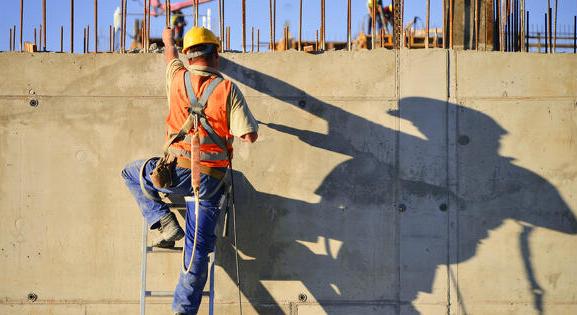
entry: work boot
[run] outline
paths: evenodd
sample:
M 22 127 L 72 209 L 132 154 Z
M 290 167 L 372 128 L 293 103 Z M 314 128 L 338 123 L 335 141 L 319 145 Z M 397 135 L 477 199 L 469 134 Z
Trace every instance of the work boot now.
M 158 229 L 161 235 L 157 239 L 152 242 L 152 246 L 164 248 L 169 248 L 174 247 L 176 241 L 181 240 L 184 236 L 184 232 L 180 226 L 178 222 L 174 213 L 171 212 L 164 216 L 160 220 L 160 226 Z

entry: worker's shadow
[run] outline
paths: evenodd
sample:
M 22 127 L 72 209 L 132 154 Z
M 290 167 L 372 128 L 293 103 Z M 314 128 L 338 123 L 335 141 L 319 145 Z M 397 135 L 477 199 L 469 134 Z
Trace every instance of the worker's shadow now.
M 241 290 L 259 314 L 282 314 L 287 310 L 276 302 L 266 281 L 276 282 L 276 290 L 280 290 L 279 282 L 286 281 L 288 293 L 296 281 L 302 283 L 308 292 L 308 301 L 316 300 L 326 313 L 347 313 L 346 306 L 373 306 L 375 314 L 419 314 L 412 304 L 420 293 L 431 293 L 438 266 L 464 262 L 475 256 L 478 244 L 507 219 L 521 223 L 518 248 L 510 248 L 510 252 L 521 252 L 524 262 L 526 279 L 534 294 L 534 308 L 542 312 L 543 294 L 531 263 L 532 257 L 541 253 L 529 253 L 529 236 L 533 226 L 569 234 L 577 234 L 577 221 L 573 212 L 563 200 L 553 185 L 533 172 L 512 164 L 513 159 L 499 155 L 500 138 L 508 133 L 489 116 L 466 107 L 426 98 L 406 98 L 401 100 L 398 111 L 383 113 L 411 121 L 421 135 L 413 135 L 393 130 L 310 96 L 306 92 L 266 74 L 249 69 L 223 58 L 223 73 L 257 91 L 282 101 L 281 95 L 301 95 L 307 102 L 285 101 L 324 119 L 328 124 L 328 132 L 324 134 L 269 122 L 264 123 L 271 129 L 298 137 L 305 146 L 313 146 L 351 157 L 326 175 L 314 193 L 322 198 L 317 204 L 259 191 L 240 173 L 235 173 L 238 215 L 241 280 Z M 448 175 L 446 113 L 452 111 L 458 116 L 459 136 L 455 154 L 457 172 L 450 181 Z M 227 273 L 235 280 L 234 252 L 226 241 L 221 241 L 217 255 Z M 449 231 L 457 234 L 457 244 L 452 244 L 448 254 Z M 444 275 L 456 288 L 459 295 L 459 285 L 454 275 Z M 282 297 L 298 303 L 298 295 L 288 296 L 283 292 Z M 449 182 L 456 182 L 457 193 L 446 188 Z M 465 298 L 459 306 L 467 314 Z M 397 145 L 400 149 L 398 159 L 394 159 Z M 301 160 L 300 166 L 307 168 L 307 160 Z M 396 161 L 401 164 L 400 171 L 396 171 Z M 267 176 L 278 176 L 273 171 Z

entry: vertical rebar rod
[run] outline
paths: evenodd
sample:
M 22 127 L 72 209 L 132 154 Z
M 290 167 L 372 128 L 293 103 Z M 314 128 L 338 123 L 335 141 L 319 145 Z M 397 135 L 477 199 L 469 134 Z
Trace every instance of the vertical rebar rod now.
M 151 0 L 148 0 L 148 3 L 147 8 L 148 6 L 147 13 L 147 43 L 146 41 L 147 47 L 147 52 L 149 52 L 150 44 L 150 40 L 151 18 Z M 114 45 L 114 42 L 113 43 Z
M 298 37 L 299 35 L 298 44 L 298 50 L 301 51 L 302 49 L 302 0 L 300 0 L 299 3 L 299 28 Z
M 454 22 L 453 15 L 453 8 L 454 4 L 453 1 L 455 0 L 449 0 L 449 48 L 452 49 L 453 49 L 453 20 Z M 404 37 L 403 40 L 404 42 Z
M 376 0 L 372 0 L 371 11 L 371 49 L 374 49 L 375 44 L 376 40 L 376 5 L 377 1 Z
M 478 50 L 478 34 L 479 34 L 478 30 L 479 16 L 478 11 L 479 13 L 478 2 L 480 0 L 474 0 L 474 26 L 473 30 L 474 34 L 473 35 L 475 47 L 475 50 Z
M 96 53 L 98 53 L 98 0 L 94 0 L 94 42 L 95 40 L 94 51 Z
M 256 45 L 257 52 L 260 52 L 260 29 L 257 28 L 257 47 Z
M 325 17 L 326 9 L 326 4 L 325 0 L 322 0 L 322 23 L 321 42 L 321 48 L 323 51 L 326 50 L 326 21 Z
M 553 28 L 552 22 L 553 20 L 553 8 L 549 8 L 549 30 L 549 52 L 552 53 L 553 53 L 553 32 L 552 34 Z
M 429 31 L 430 13 L 430 0 L 426 0 L 426 21 L 425 40 L 425 48 L 428 49 L 429 47 Z
M 315 43 L 315 51 L 318 51 L 319 41 L 319 32 L 317 28 L 316 32 Z
M 41 23 L 39 26 L 39 40 L 38 51 L 41 51 L 42 47 L 42 40 L 43 28 Z
M 293 47 L 291 47 L 290 34 L 290 27 L 287 23 L 286 29 L 287 37 L 286 35 L 287 41 L 287 50 Z
M 221 53 L 224 52 L 224 33 L 222 21 L 223 20 L 222 11 L 222 0 L 218 0 L 219 20 L 219 29 L 220 51 Z
M 170 0 L 165 0 L 165 19 L 166 19 L 165 23 L 167 28 L 171 26 L 170 23 L 171 8 L 170 7 Z
M 34 29 L 34 44 L 37 48 L 38 47 L 37 38 L 37 30 L 35 26 Z
M 20 51 L 23 51 L 23 10 L 24 0 L 20 0 Z
M 442 39 L 443 43 L 442 47 L 444 48 L 448 48 L 446 46 L 446 38 L 447 20 L 447 5 L 446 0 L 443 0 L 443 15 L 442 13 L 443 21 L 443 28 Z
M 556 53 L 557 41 L 557 30 L 558 4 L 558 0 L 555 0 L 554 15 L 554 30 L 553 37 L 554 35 L 553 44 L 553 50 L 552 48 L 553 53 Z
M 42 51 L 46 51 L 46 9 L 46 0 L 42 0 L 42 23 L 43 27 L 42 28 L 43 30 L 41 35 L 43 44 Z
M 230 49 L 231 43 L 230 45 L 231 41 L 231 27 L 229 26 L 227 26 L 227 51 L 228 49 L 230 52 L 231 47 Z
M 525 25 L 525 16 L 526 18 L 525 11 L 525 0 L 521 0 L 520 5 L 520 28 L 521 26 L 520 33 L 520 37 L 519 35 L 521 47 L 520 48 L 521 51 L 525 51 L 525 34 L 526 30 Z
M 123 21 L 123 27 L 122 25 L 123 35 L 123 51 L 126 52 L 126 45 L 127 27 L 127 2 L 128 4 L 127 0 L 124 0 L 124 13 L 122 21 Z
M 352 20 L 351 9 L 351 0 L 348 0 L 347 3 L 347 47 L 350 52 L 352 49 L 352 45 L 351 24 Z M 299 51 L 300 49 L 300 37 L 299 39 Z M 301 8 L 302 6 L 302 0 L 301 1 Z
M 74 0 L 70 0 L 70 52 L 73 53 L 74 53 Z
M 63 53 L 63 41 L 64 33 L 63 35 L 64 31 L 63 27 L 61 24 L 60 33 L 60 52 Z
M 12 47 L 13 51 L 16 51 L 16 25 L 13 25 L 13 29 L 12 34 L 13 32 L 12 43 Z
M 147 0 L 144 0 L 143 11 L 143 17 L 142 36 L 142 43 L 143 49 L 145 53 L 147 52 L 146 37 L 146 32 L 147 26 L 146 28 L 147 18 Z
M 10 35 L 9 40 L 9 51 L 13 51 L 13 47 L 12 45 L 13 39 L 13 35 L 12 28 L 10 28 L 9 31 Z M 36 44 L 36 39 L 35 41 L 35 46 Z
M 273 46 L 273 50 L 276 50 L 276 0 L 273 0 L 273 22 L 272 26 L 273 34 L 273 41 L 272 39 Z
M 549 14 L 545 13 L 545 53 L 548 53 L 548 15 Z
M 530 16 L 529 11 L 526 11 L 526 19 L 525 24 L 526 22 L 525 35 L 525 51 L 528 52 L 529 52 L 529 44 L 530 46 L 529 37 L 529 28 Z
M 83 53 L 86 54 L 86 27 L 84 27 L 83 30 Z
M 577 16 L 574 16 L 574 39 L 574 54 L 577 53 Z
M 86 53 L 89 53 L 90 43 L 90 27 L 88 24 L 86 27 Z
M 287 49 L 288 51 L 288 40 L 287 38 L 288 34 L 287 28 L 286 24 L 283 28 L 283 44 L 285 52 Z
M 254 53 L 254 26 L 252 26 L 251 29 L 251 53 Z
M 112 29 L 112 25 L 109 25 L 109 52 L 111 53 L 113 52 L 114 40 L 113 30 Z
M 199 26 L 199 0 L 195 0 L 195 26 Z M 244 0 L 243 1 L 244 3 Z
M 484 36 L 484 51 L 487 51 L 488 33 L 488 23 L 487 23 L 489 19 L 488 17 L 488 13 L 487 6 L 488 4 L 486 0 L 483 0 L 482 6 L 483 8 L 483 13 L 484 19 L 483 17 Z
M 241 4 L 241 8 L 242 22 L 241 20 L 242 28 L 242 49 L 243 53 L 246 53 L 246 0 L 242 0 Z
M 269 50 L 273 51 L 273 29 L 272 22 L 273 24 L 272 11 L 272 0 L 269 0 L 269 19 L 270 37 L 269 46 Z

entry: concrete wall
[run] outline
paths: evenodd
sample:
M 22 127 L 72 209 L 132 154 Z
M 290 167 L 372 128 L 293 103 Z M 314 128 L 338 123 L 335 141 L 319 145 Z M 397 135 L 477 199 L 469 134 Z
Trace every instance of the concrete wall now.
M 577 314 L 577 194 L 577 58 L 573 56 L 436 51 L 334 52 L 321 55 L 286 53 L 249 55 L 227 54 L 223 60 L 224 73 L 239 83 L 256 117 L 262 122 L 259 141 L 254 145 L 236 144 L 235 158 L 243 314 Z M 0 314 L 134 314 L 138 313 L 141 219 L 139 212 L 119 173 L 127 162 L 159 154 L 163 139 L 163 120 L 166 109 L 161 55 L 121 55 L 11 54 L 0 54 L 0 187 Z M 238 311 L 233 250 L 227 239 L 218 241 L 216 287 L 217 314 L 234 314 Z M 173 290 L 179 268 L 179 254 L 150 256 L 149 289 Z M 151 299 L 149 314 L 168 314 L 170 299 Z M 39 295 L 36 303 L 26 300 L 30 291 Z M 30 100 L 38 100 L 38 107 L 30 107 Z

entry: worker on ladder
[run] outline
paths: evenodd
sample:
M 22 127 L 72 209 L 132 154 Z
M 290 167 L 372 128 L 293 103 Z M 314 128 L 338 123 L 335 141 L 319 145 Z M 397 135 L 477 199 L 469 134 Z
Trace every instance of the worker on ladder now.
M 161 237 L 152 246 L 171 247 L 185 235 L 178 223 L 175 215 L 159 197 L 159 193 L 194 195 L 197 207 L 187 207 L 185 243 L 183 247 L 183 267 L 175 290 L 172 308 L 176 314 L 197 314 L 207 277 L 208 254 L 214 250 L 216 238 L 215 227 L 220 214 L 228 203 L 223 201 L 230 191 L 232 148 L 233 135 L 239 137 L 241 141 L 252 143 L 257 140 L 258 125 L 238 87 L 230 81 L 223 78 L 219 70 L 219 40 L 209 29 L 194 27 L 184 35 L 183 52 L 188 62 L 187 66 L 179 59 L 173 38 L 173 32 L 169 27 L 163 31 L 162 38 L 165 46 L 166 74 L 166 85 L 169 102 L 169 112 L 166 119 L 167 135 L 164 157 L 132 162 L 126 166 L 122 173 L 128 187 L 139 205 L 141 211 L 150 228 L 159 230 Z

